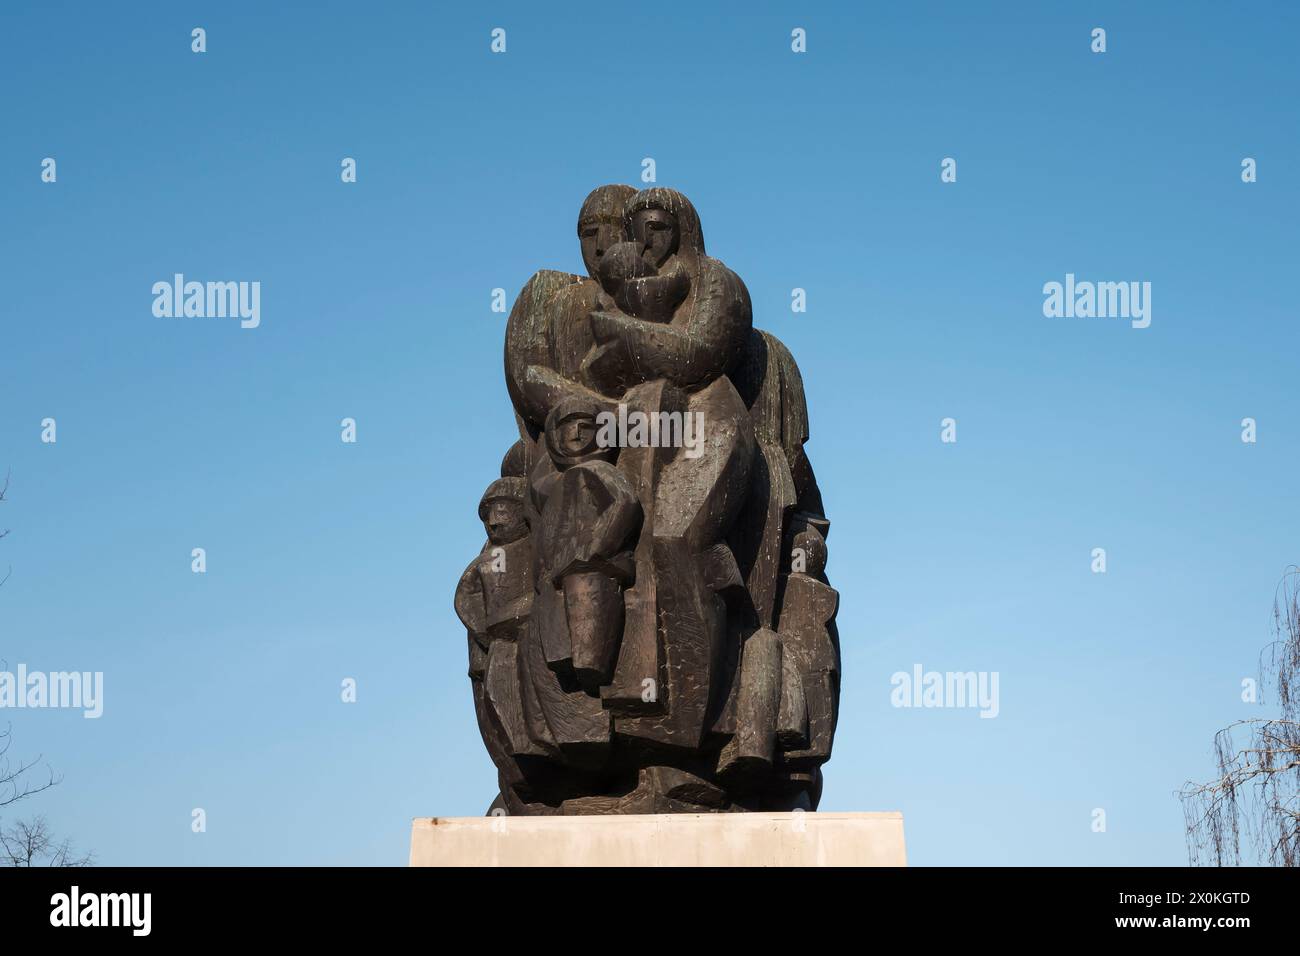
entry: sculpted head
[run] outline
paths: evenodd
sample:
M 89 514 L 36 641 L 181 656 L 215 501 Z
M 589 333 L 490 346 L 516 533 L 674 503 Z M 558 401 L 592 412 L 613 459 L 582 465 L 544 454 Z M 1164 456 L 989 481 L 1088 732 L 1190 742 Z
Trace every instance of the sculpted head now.
M 578 220 L 578 233 L 583 259 L 589 275 L 596 278 L 598 266 L 604 254 L 616 244 L 626 239 L 625 206 L 636 193 L 635 187 L 619 184 L 611 184 L 599 187 L 591 192 L 583 203 Z
M 483 522 L 490 542 L 494 545 L 504 545 L 520 539 L 529 533 L 525 517 L 525 497 L 527 484 L 525 479 L 516 477 L 496 479 L 488 488 L 481 500 L 479 507 L 479 517 Z
M 644 259 L 657 270 L 673 256 L 680 256 L 690 268 L 704 255 L 704 243 L 698 215 L 687 197 L 675 190 L 662 187 L 653 187 L 637 193 L 626 205 L 626 229 L 631 238 L 642 246 Z
M 573 396 L 557 403 L 548 416 L 545 427 L 545 437 L 548 453 L 558 469 L 563 470 L 576 464 L 597 459 L 609 461 L 617 454 L 617 448 L 603 447 L 598 443 L 600 410 L 595 403 Z
M 677 251 L 680 240 L 680 230 L 676 217 L 666 210 L 652 207 L 638 209 L 634 214 L 630 225 L 633 237 L 642 246 L 644 258 L 648 264 L 658 269 Z

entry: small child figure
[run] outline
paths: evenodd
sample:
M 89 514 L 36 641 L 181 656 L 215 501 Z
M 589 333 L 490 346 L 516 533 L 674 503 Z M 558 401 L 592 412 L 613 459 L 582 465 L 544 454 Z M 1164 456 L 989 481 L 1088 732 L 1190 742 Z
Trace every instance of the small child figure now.
M 594 694 L 612 678 L 624 621 L 623 590 L 635 578 L 632 552 L 641 523 L 642 508 L 627 477 L 612 463 L 619 449 L 598 445 L 597 406 L 580 398 L 569 398 L 558 403 L 548 417 L 544 436 L 548 457 L 540 459 L 531 478 L 532 503 L 537 515 L 537 593 L 539 621 L 549 639 L 545 648 L 548 666 L 564 676 L 570 673 L 587 693 Z M 567 635 L 568 641 L 556 640 L 554 635 Z
M 489 646 L 494 639 L 515 640 L 527 622 L 534 594 L 532 578 L 533 553 L 525 516 L 527 481 L 520 476 L 495 479 L 483 495 L 479 507 L 479 516 L 483 523 L 489 540 L 464 573 L 456 590 L 455 605 L 457 613 L 470 635 L 470 677 L 482 678 Z
M 504 477 L 493 482 L 482 497 L 478 511 L 489 540 L 460 578 L 455 597 L 455 610 L 468 631 L 469 673 L 477 720 L 482 738 L 497 769 L 500 794 L 493 806 L 515 806 L 518 799 L 514 789 L 524 779 L 516 758 L 545 753 L 530 739 L 520 701 L 518 641 L 525 634 L 533 604 L 533 554 L 526 514 L 526 478 Z

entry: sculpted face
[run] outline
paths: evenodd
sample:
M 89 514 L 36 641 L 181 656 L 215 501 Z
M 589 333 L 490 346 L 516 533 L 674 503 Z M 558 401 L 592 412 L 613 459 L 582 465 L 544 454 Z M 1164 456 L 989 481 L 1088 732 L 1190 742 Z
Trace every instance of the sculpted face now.
M 598 274 L 598 266 L 606 251 L 626 238 L 621 217 L 584 217 L 579 224 L 579 234 L 582 256 L 589 274 L 594 277 Z
M 566 456 L 578 458 L 596 450 L 597 422 L 590 415 L 578 413 L 566 417 L 559 423 L 557 445 Z
M 581 398 L 571 396 L 560 400 L 548 415 L 544 430 L 544 440 L 549 458 L 559 472 L 574 466 L 595 460 L 613 461 L 619 449 L 602 445 L 603 430 L 601 426 L 601 417 L 606 414 L 596 405 Z
M 491 543 L 495 545 L 507 544 L 520 539 L 528 533 L 522 502 L 508 498 L 497 498 L 488 503 L 484 525 Z
M 627 202 L 636 194 L 635 187 L 623 184 L 608 184 L 595 189 L 586 197 L 578 214 L 578 233 L 582 255 L 589 275 L 596 278 L 599 261 L 615 244 L 627 239 L 624 214 Z
M 679 227 L 676 218 L 666 210 L 655 208 L 638 209 L 632 219 L 633 237 L 642 244 L 644 250 L 643 257 L 656 269 L 662 266 L 665 261 L 677 251 L 680 237 Z

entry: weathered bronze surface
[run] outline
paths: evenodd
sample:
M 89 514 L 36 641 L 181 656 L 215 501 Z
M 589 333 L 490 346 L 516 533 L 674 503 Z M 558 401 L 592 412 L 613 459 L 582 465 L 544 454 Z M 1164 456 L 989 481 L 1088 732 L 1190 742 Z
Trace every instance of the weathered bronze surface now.
M 800 371 L 786 347 L 772 335 L 753 328 L 749 294 L 739 276 L 706 253 L 700 220 L 688 198 L 672 189 L 607 185 L 590 193 L 578 214 L 578 235 L 588 277 L 539 270 L 520 291 L 507 323 L 504 370 L 519 435 L 478 507 L 489 538 L 456 587 L 455 609 L 468 630 L 469 672 L 480 731 L 498 771 L 500 790 L 489 811 L 534 815 L 816 809 L 836 724 L 840 675 L 836 593 L 825 578 L 827 519 L 807 454 L 808 417 Z

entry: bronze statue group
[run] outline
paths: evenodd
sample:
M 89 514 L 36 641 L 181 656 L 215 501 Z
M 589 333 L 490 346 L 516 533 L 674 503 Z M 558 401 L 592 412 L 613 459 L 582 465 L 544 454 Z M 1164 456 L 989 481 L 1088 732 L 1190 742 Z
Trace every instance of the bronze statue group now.
M 507 323 L 504 371 L 519 434 L 479 505 L 488 540 L 457 585 L 455 607 L 468 632 L 469 669 L 479 728 L 498 771 L 499 793 L 489 810 L 515 815 L 641 813 L 816 809 L 835 727 L 839 692 L 838 595 L 825 578 L 827 519 L 806 449 L 808 417 L 800 372 L 788 350 L 773 335 L 753 328 L 749 292 L 736 274 L 705 252 L 702 225 L 690 200 L 673 189 L 607 185 L 590 193 L 579 212 L 578 235 L 588 276 L 540 270 L 521 289 Z M 699 422 L 696 443 L 610 440 L 606 423 L 616 412 L 626 420 Z

